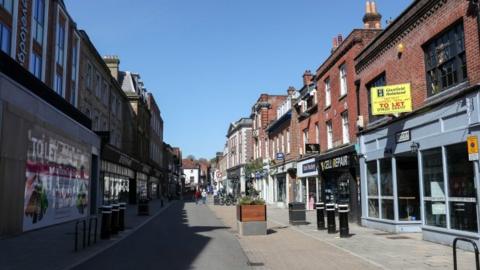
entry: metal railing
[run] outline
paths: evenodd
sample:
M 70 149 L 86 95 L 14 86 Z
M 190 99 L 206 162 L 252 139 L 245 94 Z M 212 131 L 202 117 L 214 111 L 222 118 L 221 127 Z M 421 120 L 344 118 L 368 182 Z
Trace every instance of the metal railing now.
M 82 248 L 85 249 L 86 247 L 91 245 L 92 225 L 93 222 L 94 224 L 94 229 L 93 233 L 94 239 L 94 245 L 97 241 L 98 221 L 98 216 L 89 216 L 89 217 L 75 221 L 74 246 L 74 252 L 78 251 L 79 224 L 80 225 L 81 223 L 82 227 Z M 87 232 L 87 220 L 88 222 L 88 235 Z
M 456 253 L 457 247 L 457 242 L 460 241 L 471 243 L 474 249 L 475 255 L 476 266 L 476 270 L 480 270 L 479 252 L 477 244 L 473 240 L 465 238 L 455 238 L 453 242 L 453 256 L 454 266 L 454 270 L 457 270 L 457 251 Z

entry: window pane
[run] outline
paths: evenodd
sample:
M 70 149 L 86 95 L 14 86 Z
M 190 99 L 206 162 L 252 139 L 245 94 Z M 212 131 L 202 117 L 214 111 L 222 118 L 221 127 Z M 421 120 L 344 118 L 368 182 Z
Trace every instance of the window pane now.
M 450 224 L 452 229 L 467 231 L 476 232 L 478 231 L 477 220 L 477 216 L 476 203 L 462 202 L 450 202 Z
M 383 159 L 381 160 L 380 161 L 380 178 L 381 192 L 381 196 L 393 196 L 393 189 L 392 174 L 391 159 Z
M 465 143 L 457 144 L 446 147 L 448 170 L 449 194 L 450 197 L 465 197 L 476 198 L 475 194 L 474 175 L 473 163 L 468 160 L 467 144 Z
M 367 176 L 368 194 L 370 196 L 378 196 L 377 174 L 377 164 L 376 160 L 374 161 L 367 162 Z
M 439 227 L 446 227 L 446 209 L 445 202 L 435 201 L 437 202 L 431 201 L 425 201 L 425 218 L 426 218 L 425 222 L 427 225 Z
M 443 171 L 442 152 L 441 148 L 434 148 L 436 149 L 427 150 L 422 152 L 423 167 L 424 189 L 424 197 L 431 197 L 439 199 L 444 199 L 445 197 Z
M 368 216 L 371 217 L 375 218 L 379 218 L 379 210 L 378 199 L 369 199 L 368 202 Z
M 10 46 L 11 38 L 11 32 L 9 28 L 8 28 L 4 25 L 0 23 L 0 40 L 1 50 L 6 53 L 9 54 L 10 54 L 11 44 Z
M 399 220 L 410 221 L 420 220 L 420 202 L 418 170 L 418 164 L 416 154 L 411 156 L 406 156 L 396 157 L 397 181 Z
M 394 218 L 394 203 L 393 199 L 382 199 L 382 219 L 386 219 L 393 220 Z

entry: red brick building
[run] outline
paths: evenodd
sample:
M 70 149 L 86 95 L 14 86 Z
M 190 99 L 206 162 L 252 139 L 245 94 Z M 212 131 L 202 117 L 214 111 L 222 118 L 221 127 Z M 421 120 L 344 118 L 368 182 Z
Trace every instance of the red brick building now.
M 392 232 L 422 231 L 424 239 L 451 244 L 454 237 L 460 236 L 474 239 L 478 243 L 478 191 L 474 188 L 479 185 L 478 162 L 475 157 L 469 159 L 466 140 L 469 136 L 478 137 L 480 123 L 478 107 L 480 74 L 479 9 L 477 1 L 431 0 L 419 0 L 414 2 L 361 52 L 355 60 L 357 84 L 359 88 L 360 120 L 364 120 L 365 128 L 360 134 L 359 143 L 360 166 L 362 179 L 362 224 Z M 371 94 L 381 96 L 391 89 L 399 89 L 398 84 L 403 84 L 402 89 L 410 89 L 412 105 L 413 112 L 372 115 Z
M 354 60 L 358 54 L 379 32 L 381 15 L 378 13 L 374 2 L 367 2 L 364 20 L 365 29 L 354 29 L 345 39 L 340 35 L 334 39 L 332 51 L 330 55 L 318 68 L 314 76 L 308 71 L 303 75 L 304 83 L 296 108 L 298 112 L 300 146 L 300 153 L 303 154 L 297 165 L 297 170 L 299 191 L 297 200 L 310 203 L 309 208 L 313 207 L 312 203 L 319 200 L 329 203 L 349 203 L 351 216 L 360 219 L 360 204 L 358 199 L 360 179 L 357 166 L 355 144 L 357 143 L 358 89 L 355 82 L 356 78 Z M 319 144 L 319 153 L 306 153 L 306 144 Z M 313 164 L 318 165 L 316 170 Z M 317 179 L 320 179 L 320 187 Z

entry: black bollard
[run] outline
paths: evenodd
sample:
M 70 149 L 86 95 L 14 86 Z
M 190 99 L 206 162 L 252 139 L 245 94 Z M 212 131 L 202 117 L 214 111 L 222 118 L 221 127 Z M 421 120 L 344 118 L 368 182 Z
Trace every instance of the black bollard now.
M 112 218 L 111 225 L 111 234 L 114 235 L 118 234 L 119 226 L 119 204 L 113 204 L 112 207 L 112 211 L 111 220 Z
M 320 230 L 325 230 L 325 221 L 324 212 L 325 206 L 323 202 L 318 202 L 317 204 L 316 202 L 317 218 L 317 229 Z
M 102 213 L 101 232 L 101 236 L 100 234 L 101 239 L 108 239 L 110 238 L 111 230 L 111 221 L 112 207 L 107 205 L 103 205 L 105 206 L 102 206 Z
M 345 238 L 345 237 L 349 237 L 349 228 L 348 219 L 349 205 L 347 204 L 340 204 L 342 205 L 338 205 L 339 219 L 339 225 L 340 237 Z
M 119 211 L 118 226 L 118 230 L 120 231 L 124 231 L 125 229 L 125 219 L 126 203 L 119 203 Z
M 328 232 L 329 234 L 333 234 L 336 233 L 335 211 L 335 204 L 331 203 L 327 203 L 326 205 L 327 219 L 327 224 Z

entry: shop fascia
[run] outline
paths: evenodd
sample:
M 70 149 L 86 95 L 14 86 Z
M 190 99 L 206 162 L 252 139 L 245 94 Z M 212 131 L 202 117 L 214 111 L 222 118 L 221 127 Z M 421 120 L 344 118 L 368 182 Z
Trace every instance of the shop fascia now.
M 478 193 L 474 187 L 479 185 L 478 172 L 478 160 L 469 161 L 467 146 L 467 137 L 480 135 L 480 124 L 478 106 L 473 106 L 479 98 L 480 94 L 477 88 L 472 87 L 451 98 L 450 102 L 431 105 L 427 113 L 420 114 L 415 112 L 403 118 L 398 119 L 375 129 L 366 131 L 359 136 L 360 146 L 360 164 L 362 184 L 362 223 L 367 226 L 388 231 L 402 232 L 407 231 L 422 231 L 424 239 L 450 244 L 456 236 L 478 236 L 478 210 L 476 209 Z M 407 169 L 414 170 L 409 177 L 405 176 Z

